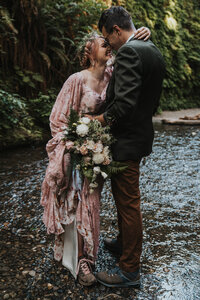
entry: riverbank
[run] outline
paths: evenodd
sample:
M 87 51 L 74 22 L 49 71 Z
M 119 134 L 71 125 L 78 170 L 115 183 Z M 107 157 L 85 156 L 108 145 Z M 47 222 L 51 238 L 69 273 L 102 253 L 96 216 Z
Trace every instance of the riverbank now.
M 37 127 L 39 128 L 33 128 L 33 130 L 25 130 L 16 128 L 8 134 L 4 136 L 0 134 L 0 152 L 3 152 L 8 150 L 12 150 L 23 147 L 33 146 L 37 146 L 45 144 L 51 137 L 50 130 Z
M 20 147 L 31 146 L 36 146 L 44 144 L 51 138 L 50 130 L 42 128 L 37 128 L 37 127 L 32 130 L 34 131 L 20 130 L 16 129 L 12 131 L 10 135 L 4 136 L 0 136 L 0 151 L 4 151 L 10 149 L 15 149 Z M 196 108 L 192 109 L 188 109 L 177 111 L 164 111 L 160 114 L 153 117 L 153 123 L 159 123 L 177 125 L 189 125 L 191 126 L 196 125 L 200 125 L 200 108 Z M 194 118 L 198 117 L 198 119 Z
M 160 114 L 157 115 L 153 117 L 153 122 L 155 123 L 159 123 L 175 125 L 200 125 L 200 108 L 194 108 L 192 109 L 187 109 L 176 111 L 164 111 Z

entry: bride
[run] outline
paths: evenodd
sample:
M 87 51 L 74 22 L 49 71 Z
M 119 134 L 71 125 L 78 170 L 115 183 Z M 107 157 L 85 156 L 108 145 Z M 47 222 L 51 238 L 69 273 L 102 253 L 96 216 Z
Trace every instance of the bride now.
M 81 202 L 77 196 L 78 192 L 72 170 L 70 159 L 70 154 L 65 152 L 69 145 L 69 143 L 63 140 L 62 130 L 66 125 L 66 120 L 69 115 L 71 107 L 80 114 L 99 114 L 103 106 L 106 95 L 106 91 L 112 72 L 112 67 L 107 66 L 111 56 L 111 49 L 107 41 L 101 36 L 94 32 L 87 37 L 82 49 L 80 60 L 83 70 L 72 75 L 67 79 L 58 95 L 50 116 L 50 126 L 53 138 L 46 145 L 49 161 L 42 187 L 41 204 L 44 208 L 43 221 L 47 229 L 48 234 L 52 233 L 55 234 L 54 257 L 58 261 L 62 260 L 62 264 L 69 269 L 76 280 L 77 276 L 79 283 L 86 286 L 92 285 L 96 280 L 92 268 L 96 260 L 99 243 L 100 221 L 100 198 L 103 185 L 103 179 L 99 179 L 98 186 L 91 195 L 89 192 L 89 184 L 86 178 L 84 178 L 80 194 Z M 137 30 L 136 38 L 143 38 L 147 39 L 150 35 L 149 29 L 143 27 Z

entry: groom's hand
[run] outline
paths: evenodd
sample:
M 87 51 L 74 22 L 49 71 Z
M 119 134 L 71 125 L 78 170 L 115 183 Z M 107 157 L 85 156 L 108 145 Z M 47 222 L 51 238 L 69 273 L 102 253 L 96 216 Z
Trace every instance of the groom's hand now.
M 89 118 L 91 120 L 95 120 L 95 119 L 99 121 L 100 122 L 102 126 L 106 126 L 106 122 L 103 116 L 103 114 L 96 116 L 87 115 L 86 113 L 85 117 Z

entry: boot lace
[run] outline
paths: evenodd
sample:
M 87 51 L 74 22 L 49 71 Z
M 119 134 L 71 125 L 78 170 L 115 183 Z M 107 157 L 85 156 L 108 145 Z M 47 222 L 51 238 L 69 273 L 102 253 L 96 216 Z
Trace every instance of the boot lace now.
M 80 259 L 78 264 L 77 271 L 77 276 L 80 270 L 84 275 L 90 274 L 88 273 L 91 273 L 91 268 L 90 263 L 94 263 L 92 261 L 84 258 Z

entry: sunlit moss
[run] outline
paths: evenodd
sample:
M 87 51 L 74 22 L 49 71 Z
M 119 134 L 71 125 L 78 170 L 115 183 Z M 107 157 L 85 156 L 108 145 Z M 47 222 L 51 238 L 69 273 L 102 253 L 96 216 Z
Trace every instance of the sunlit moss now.
M 191 75 L 192 74 L 192 70 L 189 64 L 185 64 L 184 68 L 185 72 L 187 75 Z
M 200 28 L 199 20 L 200 18 L 200 11 L 198 8 L 196 0 L 187 1 L 187 0 L 180 1 L 176 0 L 151 0 L 153 1 L 143 0 L 139 1 L 133 0 L 126 0 L 126 7 L 133 17 L 134 23 L 136 27 L 145 26 L 149 27 L 151 31 L 151 39 L 160 50 L 164 57 L 166 65 L 166 72 L 160 104 L 161 110 L 175 110 L 193 107 L 200 107 L 200 100 L 199 93 L 200 83 L 199 79 L 200 67 L 200 42 L 199 44 Z
M 169 5 L 171 8 L 175 7 L 176 3 L 175 4 L 176 1 L 171 0 L 169 1 Z
M 153 21 L 147 17 L 146 16 L 146 20 L 148 24 L 148 25 L 150 28 L 154 28 L 154 24 L 155 25 Z
M 167 12 L 167 15 L 165 17 L 165 23 L 170 30 L 172 30 L 176 31 L 177 27 L 177 22 L 170 12 Z

